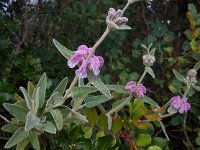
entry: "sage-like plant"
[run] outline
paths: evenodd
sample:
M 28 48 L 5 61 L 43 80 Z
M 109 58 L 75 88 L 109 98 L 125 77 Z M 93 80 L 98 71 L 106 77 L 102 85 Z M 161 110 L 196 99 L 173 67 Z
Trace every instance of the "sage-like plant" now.
M 148 134 L 140 134 L 134 142 L 135 138 L 133 134 L 137 128 L 143 129 L 148 127 L 148 122 L 157 121 L 168 139 L 167 133 L 161 119 L 177 114 L 177 112 L 182 113 L 186 113 L 190 110 L 190 105 L 187 101 L 187 95 L 191 87 L 199 91 L 200 87 L 196 86 L 196 72 L 200 67 L 200 63 L 197 63 L 193 69 L 189 70 L 186 78 L 174 70 L 174 73 L 177 78 L 187 86 L 186 90 L 182 97 L 179 95 L 171 98 L 168 103 L 161 107 L 158 103 L 144 94 L 148 94 L 148 89 L 142 82 L 147 73 L 155 79 L 155 75 L 152 68 L 151 68 L 156 60 L 154 55 L 155 53 L 155 48 L 152 49 L 152 44 L 147 46 L 143 45 L 141 46 L 145 49 L 145 53 L 142 58 L 145 70 L 138 81 L 127 81 L 127 85 L 108 85 L 103 83 L 99 77 L 100 71 L 104 64 L 104 60 L 102 56 L 96 56 L 95 52 L 101 43 L 112 30 L 123 30 L 132 29 L 126 25 L 128 22 L 128 18 L 124 17 L 124 12 L 130 5 L 139 0 L 128 0 L 127 4 L 122 10 L 118 9 L 117 11 L 113 8 L 109 9 L 106 19 L 107 28 L 99 40 L 91 47 L 84 45 L 79 46 L 76 51 L 71 51 L 63 46 L 58 41 L 53 40 L 54 44 L 61 53 L 68 61 L 68 66 L 71 68 L 79 67 L 75 71 L 75 77 L 67 89 L 68 79 L 67 77 L 62 80 L 52 93 L 48 99 L 46 95 L 47 78 L 45 73 L 44 73 L 35 87 L 31 82 L 28 82 L 27 89 L 20 87 L 23 94 L 23 98 L 18 95 L 16 95 L 17 102 L 13 104 L 5 103 L 4 106 L 7 111 L 13 116 L 11 123 L 2 127 L 2 131 L 13 133 L 13 135 L 6 144 L 4 148 L 10 148 L 17 145 L 16 149 L 21 150 L 25 149 L 31 143 L 33 148 L 37 150 L 42 150 L 39 137 L 46 133 L 55 134 L 64 129 L 70 133 L 76 126 L 83 125 L 84 138 L 90 139 L 96 123 L 100 131 L 96 133 L 96 140 L 90 143 L 94 147 L 90 149 L 110 149 L 113 145 L 116 149 L 117 139 L 119 140 L 121 135 L 129 134 L 129 138 L 133 141 L 132 144 L 136 147 L 147 147 L 151 142 L 151 136 Z M 128 104 L 130 114 L 122 119 L 117 113 Z M 102 104 L 112 99 L 116 100 L 115 101 L 112 106 L 104 108 Z M 110 92 L 121 93 L 123 98 L 118 101 L 114 95 Z M 121 132 L 122 126 L 131 128 L 131 131 Z M 100 109 L 101 113 L 99 116 L 94 108 L 96 106 Z M 149 104 L 152 107 L 148 110 L 143 103 Z M 151 149 L 152 145 L 148 147 Z M 85 110 L 88 110 L 86 114 Z

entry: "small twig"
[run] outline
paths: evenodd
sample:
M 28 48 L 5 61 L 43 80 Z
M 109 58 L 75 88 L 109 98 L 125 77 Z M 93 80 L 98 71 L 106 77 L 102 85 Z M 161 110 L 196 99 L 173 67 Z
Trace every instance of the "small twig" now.
M 143 0 L 141 1 L 142 5 L 142 12 L 144 21 L 146 25 L 148 34 L 149 34 L 149 26 L 147 22 L 147 20 L 145 14 L 144 4 Z
M 106 114 L 106 111 L 104 107 L 100 104 L 96 106 L 101 110 L 101 112 L 104 114 Z
M 191 150 L 195 150 L 187 134 L 186 127 L 186 125 L 187 113 L 186 113 L 184 118 L 183 127 L 184 134 L 189 145 L 191 149 Z
M 0 137 L 0 139 L 5 140 L 9 140 L 11 138 Z
M 10 123 L 12 121 L 10 121 L 2 115 L 0 113 L 0 118 L 4 120 L 5 122 Z
M 78 77 L 76 75 L 72 82 L 69 88 L 70 89 L 67 89 L 64 96 L 64 100 L 65 100 L 69 97 L 68 96 L 72 90 L 74 86 L 75 86 L 78 80 Z

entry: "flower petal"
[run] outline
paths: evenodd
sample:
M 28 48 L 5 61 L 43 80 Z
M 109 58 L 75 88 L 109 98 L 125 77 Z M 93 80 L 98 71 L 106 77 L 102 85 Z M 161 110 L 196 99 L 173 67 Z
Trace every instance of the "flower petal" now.
M 80 68 L 75 71 L 76 75 L 80 78 L 86 78 L 87 76 L 87 67 L 89 62 L 87 61 L 89 60 L 83 60 L 82 65 L 79 67 Z
M 72 56 L 68 61 L 68 65 L 70 68 L 74 68 L 81 60 L 82 62 L 82 60 L 84 56 L 81 54 L 76 54 Z

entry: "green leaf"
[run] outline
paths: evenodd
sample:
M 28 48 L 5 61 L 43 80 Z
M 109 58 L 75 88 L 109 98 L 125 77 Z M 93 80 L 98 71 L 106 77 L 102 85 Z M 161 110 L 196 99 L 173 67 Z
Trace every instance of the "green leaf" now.
M 35 150 L 40 150 L 40 144 L 38 139 L 38 135 L 35 133 L 31 133 L 29 137 L 29 141 L 30 141 L 32 145 Z
M 147 72 L 153 77 L 151 78 L 155 78 L 155 75 L 151 67 L 147 67 Z
M 185 81 L 185 80 L 184 76 L 183 76 L 175 70 L 173 68 L 173 72 L 176 78 L 180 81 L 184 83 Z
M 35 114 L 34 114 L 31 112 L 30 112 L 27 114 L 25 127 L 26 132 L 28 130 L 30 130 L 38 125 L 39 125 L 40 122 L 40 118 L 36 117 Z
M 59 84 L 52 93 L 53 94 L 57 92 L 62 96 L 64 94 L 68 81 L 68 77 L 65 77 Z
M 87 139 L 91 138 L 92 134 L 92 128 L 90 127 L 83 127 L 84 137 Z
M 169 141 L 169 138 L 166 131 L 164 124 L 163 125 L 162 121 L 159 120 L 160 125 L 168 141 Z
M 39 94 L 40 101 L 39 102 L 39 108 L 42 108 L 45 101 L 46 89 L 47 84 L 47 80 L 46 73 L 44 73 L 41 77 L 36 87 L 37 90 L 39 86 L 40 87 Z
M 115 140 L 114 136 L 110 135 L 106 135 L 106 136 L 101 137 L 100 136 L 96 142 L 95 146 L 96 148 L 96 150 L 108 150 L 114 146 L 116 142 L 116 138 Z
M 197 14 L 197 11 L 195 5 L 193 4 L 188 4 L 188 9 L 191 13 L 193 17 L 194 19 Z
M 124 24 L 125 25 L 121 25 L 119 28 L 119 30 L 129 30 L 133 29 L 129 26 Z
M 27 87 L 29 96 L 32 97 L 33 94 L 35 89 L 34 84 L 33 86 L 32 81 L 31 83 L 29 80 L 28 85 Z
M 143 100 L 144 102 L 149 104 L 158 108 L 160 107 L 157 102 L 156 102 L 149 97 L 147 96 L 145 96 L 141 98 L 142 102 Z
M 17 123 L 13 123 L 6 125 L 1 128 L 1 130 L 3 130 L 5 132 L 13 133 L 17 131 L 18 130 L 20 126 L 17 125 Z
M 68 59 L 72 57 L 74 53 L 59 43 L 57 40 L 53 39 L 53 42 L 56 47 L 63 56 Z
M 193 85 L 195 86 L 192 86 L 195 90 L 200 91 L 200 86 L 199 86 Z
M 76 143 L 75 150 L 92 150 L 93 148 L 92 140 L 90 139 L 82 139 L 80 140 Z
M 30 142 L 28 137 L 26 138 L 17 144 L 16 150 L 25 150 L 27 146 Z
M 102 103 L 106 102 L 107 101 L 111 99 L 104 95 L 98 95 L 100 96 L 96 96 L 86 97 L 84 101 L 85 101 L 86 107 L 90 108 Z
M 144 103 L 141 99 L 137 98 L 136 98 L 133 103 L 130 103 L 129 107 L 130 105 L 130 110 L 131 116 L 138 117 L 139 118 L 143 116 L 147 113 L 147 110 L 145 106 L 144 107 Z
M 25 89 L 26 88 L 20 87 L 21 90 L 25 99 L 28 109 L 31 110 L 32 108 L 32 100 L 30 96 Z
M 24 127 L 22 127 L 18 129 L 9 140 L 6 144 L 4 148 L 10 148 L 23 140 L 29 136 L 29 133 L 24 130 Z
M 101 129 L 105 130 L 108 129 L 108 119 L 106 115 L 102 113 L 103 114 L 100 114 L 98 121 L 98 123 Z
M 125 88 L 124 86 L 120 85 L 106 85 L 106 86 L 110 91 L 114 91 L 118 93 L 122 93 L 127 94 L 128 92 Z
M 136 141 L 136 145 L 140 147 L 144 147 L 148 146 L 151 142 L 151 136 L 148 134 L 139 134 L 139 135 Z
M 199 62 L 196 64 L 195 65 L 193 68 L 194 70 L 198 70 L 200 67 L 200 62 Z
M 168 114 L 169 113 L 172 114 L 177 113 L 177 109 L 171 106 L 167 109 Z
M 3 105 L 6 110 L 12 115 L 16 118 L 20 120 L 25 121 L 26 120 L 26 116 L 28 112 L 28 110 L 18 105 L 6 103 L 3 104 Z
M 72 90 L 72 92 L 73 96 L 77 96 L 76 97 L 80 96 L 84 96 L 97 91 L 97 88 L 90 86 L 82 86 L 78 87 L 74 87 Z
M 54 120 L 58 130 L 60 131 L 62 129 L 63 125 L 63 117 L 61 111 L 58 109 L 54 109 L 56 110 L 51 110 L 50 112 L 53 117 Z
M 54 124 L 49 121 L 47 121 L 43 124 L 41 124 L 35 127 L 39 130 L 41 130 L 49 133 L 56 134 L 56 127 L 53 125 Z
M 84 133 L 81 126 L 74 126 L 69 132 L 69 137 L 74 140 L 75 140 L 83 136 L 84 134 Z
M 153 145 L 147 148 L 149 149 L 146 150 L 162 150 L 159 146 Z
M 117 132 L 121 131 L 122 127 L 122 119 L 119 117 L 118 117 L 114 119 L 112 125 L 112 129 L 111 130 L 115 133 L 119 133 Z
M 90 108 L 88 109 L 87 110 L 87 117 L 86 117 L 90 124 L 93 126 L 95 125 L 98 119 L 98 116 L 96 111 L 95 108 Z
M 75 123 L 79 125 L 79 124 L 83 124 L 88 123 L 88 119 L 87 121 L 86 116 L 84 116 L 81 114 L 72 110 L 71 111 L 71 112 L 68 116 L 64 118 L 64 123 Z
M 112 97 L 108 89 L 104 83 L 103 83 L 99 77 L 94 75 L 93 73 L 89 72 L 88 75 L 88 79 L 91 83 L 91 84 L 97 88 L 101 93 L 105 95 L 109 98 L 111 98 Z
M 52 94 L 48 100 L 47 101 L 46 106 L 51 106 L 59 104 L 62 104 L 64 101 L 63 97 L 57 92 L 53 94 Z
M 118 106 L 122 104 L 120 103 L 122 103 L 127 99 L 125 98 L 122 99 L 117 101 L 112 104 L 112 109 L 116 108 Z M 127 103 L 127 105 L 128 105 L 128 104 Z
M 40 88 L 39 86 L 36 90 L 36 92 L 33 99 L 32 110 L 36 115 L 37 112 L 39 107 L 40 97 L 39 98 L 40 94 Z
M 153 48 L 149 53 L 151 53 L 149 54 L 154 56 L 155 54 L 155 50 L 157 49 Z

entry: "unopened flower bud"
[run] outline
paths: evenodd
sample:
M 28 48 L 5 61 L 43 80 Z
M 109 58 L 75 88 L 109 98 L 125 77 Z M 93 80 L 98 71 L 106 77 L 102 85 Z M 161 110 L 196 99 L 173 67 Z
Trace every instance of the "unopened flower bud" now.
M 146 66 L 152 66 L 155 61 L 155 57 L 152 55 L 148 55 L 150 54 L 146 55 L 143 55 L 142 59 L 143 57 L 143 64 Z

